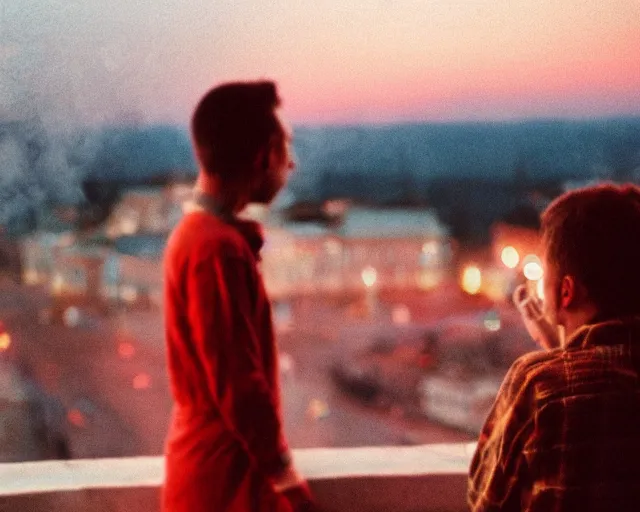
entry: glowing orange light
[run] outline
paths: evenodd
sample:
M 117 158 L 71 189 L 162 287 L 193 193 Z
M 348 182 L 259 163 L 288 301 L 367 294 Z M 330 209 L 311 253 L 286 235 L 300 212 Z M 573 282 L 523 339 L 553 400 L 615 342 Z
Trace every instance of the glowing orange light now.
M 38 284 L 40 281 L 40 276 L 39 276 L 37 271 L 33 269 L 29 269 L 24 272 L 23 278 L 25 283 L 25 284 L 30 285 Z
M 478 294 L 480 290 L 482 285 L 482 275 L 480 269 L 474 265 L 470 265 L 464 269 L 462 276 L 461 282 L 461 286 L 464 291 L 469 294 L 473 295 Z
M 511 269 L 515 268 L 519 264 L 520 258 L 518 251 L 514 247 L 510 246 L 503 247 L 501 254 L 501 260 L 505 266 Z
M 85 427 L 86 424 L 84 416 L 78 409 L 72 409 L 68 411 L 67 416 L 68 421 L 75 426 L 81 428 Z
M 539 279 L 536 285 L 536 293 L 541 300 L 544 300 L 544 279 Z
M 65 285 L 65 281 L 62 275 L 57 273 L 53 276 L 51 283 L 52 292 L 55 294 L 60 294 L 63 290 Z
M 529 255 L 524 258 L 523 263 L 523 271 L 524 275 L 527 279 L 532 281 L 536 281 L 540 280 L 543 276 L 543 271 L 542 266 L 540 260 L 537 256 L 533 255 Z
M 8 333 L 4 332 L 4 333 L 0 334 L 0 352 L 8 350 L 11 344 L 11 339 Z
M 131 343 L 123 342 L 118 345 L 118 352 L 119 356 L 123 359 L 131 359 L 135 353 L 135 347 Z
M 321 400 L 317 399 L 312 399 L 309 403 L 307 411 L 308 416 L 313 419 L 318 420 L 326 418 L 330 414 L 329 408 L 327 403 Z
M 147 389 L 151 386 L 151 378 L 148 374 L 144 373 L 140 373 L 134 377 L 133 382 L 133 388 L 138 390 Z

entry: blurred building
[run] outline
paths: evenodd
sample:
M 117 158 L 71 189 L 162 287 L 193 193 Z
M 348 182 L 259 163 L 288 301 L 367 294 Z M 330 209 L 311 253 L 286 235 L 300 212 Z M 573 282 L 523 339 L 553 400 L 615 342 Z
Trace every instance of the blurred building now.
M 437 285 L 447 271 L 451 256 L 446 230 L 430 210 L 379 209 L 341 206 L 340 221 L 328 224 L 309 222 L 286 222 L 277 213 L 252 205 L 245 211 L 243 217 L 261 221 L 265 227 L 265 243 L 262 253 L 261 267 L 267 289 L 274 298 L 285 298 L 290 295 L 310 293 L 341 293 L 363 290 L 363 269 L 374 269 L 376 287 L 394 288 L 413 287 L 429 288 Z M 190 186 L 178 185 L 160 189 L 136 189 L 126 195 L 107 223 L 106 234 L 114 239 L 115 254 L 110 255 L 111 269 L 119 266 L 117 283 L 106 286 L 111 296 L 115 296 L 114 286 L 125 286 L 126 296 L 157 295 L 162 274 L 160 266 L 165 237 L 182 215 L 181 205 L 190 197 Z M 136 274 L 135 261 L 143 268 L 156 269 L 144 272 L 146 281 Z
M 25 284 L 30 285 L 46 285 L 51 282 L 56 266 L 56 256 L 60 249 L 73 243 L 74 237 L 71 233 L 38 232 L 22 238 L 20 244 L 20 254 L 22 265 L 22 279 Z
M 451 254 L 446 230 L 430 210 L 381 209 L 353 207 L 346 209 L 340 222 L 329 226 L 316 223 L 283 223 L 266 226 L 266 241 L 262 256 L 262 268 L 267 288 L 274 298 L 300 293 L 344 293 L 362 290 L 367 287 L 390 288 L 430 288 L 437 285 L 449 269 Z
M 339 221 L 328 224 L 308 222 L 286 222 L 276 213 L 252 205 L 243 216 L 261 221 L 265 227 L 265 243 L 262 253 L 261 269 L 269 292 L 275 299 L 285 299 L 290 295 L 313 293 L 351 293 L 373 288 L 398 289 L 435 287 L 449 270 L 451 251 L 446 230 L 431 211 L 423 209 L 380 209 L 360 207 L 341 208 Z M 39 233 L 23 240 L 24 279 L 27 284 L 44 284 L 57 296 L 86 298 L 131 306 L 136 304 L 157 305 L 161 302 L 162 276 L 161 260 L 168 234 L 183 214 L 183 204 L 190 196 L 190 186 L 181 184 L 167 187 L 135 188 L 125 193 L 104 226 L 103 233 L 82 241 L 74 234 Z
M 184 184 L 177 184 L 164 187 L 138 187 L 127 190 L 105 224 L 104 229 L 106 236 L 111 239 L 125 235 L 132 235 L 138 233 L 167 233 L 178 222 L 182 215 L 182 203 L 190 196 L 191 186 Z

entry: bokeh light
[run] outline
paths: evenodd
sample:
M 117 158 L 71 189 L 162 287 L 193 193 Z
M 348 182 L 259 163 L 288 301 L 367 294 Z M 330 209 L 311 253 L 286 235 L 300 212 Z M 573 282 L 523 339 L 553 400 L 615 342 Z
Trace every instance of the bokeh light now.
M 507 246 L 502 249 L 501 255 L 501 260 L 505 266 L 511 269 L 516 268 L 520 260 L 520 256 L 518 252 L 513 246 Z
M 470 265 L 465 268 L 462 275 L 461 284 L 462 288 L 465 292 L 469 294 L 474 295 L 480 292 L 482 285 L 482 275 L 480 269 L 474 265 Z
M 537 281 L 543 278 L 543 272 L 542 265 L 540 260 L 537 256 L 533 255 L 527 255 L 523 261 L 523 271 L 524 275 L 528 280 L 533 281 Z
M 68 421 L 73 425 L 79 428 L 82 428 L 86 426 L 86 421 L 84 416 L 80 410 L 76 409 L 72 409 L 68 411 L 67 416 Z
M 374 267 L 369 266 L 369 267 L 364 268 L 361 274 L 362 280 L 364 284 L 367 288 L 371 288 L 376 284 L 377 280 L 377 272 Z
M 135 347 L 131 343 L 127 342 L 121 342 L 118 346 L 118 353 L 121 358 L 127 360 L 132 358 L 135 354 Z
M 145 373 L 140 373 L 134 377 L 132 385 L 135 390 L 141 390 L 150 388 L 151 384 L 151 378 L 149 374 Z
M 5 332 L 1 334 L 0 335 L 0 352 L 8 350 L 11 344 L 11 338 L 9 334 Z

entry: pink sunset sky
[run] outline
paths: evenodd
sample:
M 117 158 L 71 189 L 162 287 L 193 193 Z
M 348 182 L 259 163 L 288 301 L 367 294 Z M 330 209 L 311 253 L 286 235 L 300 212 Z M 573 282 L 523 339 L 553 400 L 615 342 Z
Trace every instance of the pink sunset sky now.
M 279 84 L 288 116 L 295 124 L 514 119 L 542 117 L 586 117 L 640 115 L 640 2 L 636 0 L 257 0 L 158 0 L 136 4 L 127 0 L 22 0 L 0 8 L 0 114 L 17 117 L 36 109 L 54 117 L 95 124 L 133 117 L 148 122 L 185 122 L 199 96 L 213 84 L 230 79 L 274 78 Z

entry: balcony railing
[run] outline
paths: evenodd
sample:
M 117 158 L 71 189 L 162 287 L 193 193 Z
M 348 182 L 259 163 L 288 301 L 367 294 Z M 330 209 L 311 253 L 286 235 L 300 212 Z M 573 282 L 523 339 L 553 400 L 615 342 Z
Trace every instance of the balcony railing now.
M 467 509 L 465 499 L 468 467 L 475 445 L 471 444 L 439 444 L 410 447 L 357 448 L 343 449 L 305 449 L 295 451 L 294 458 L 298 467 L 307 477 L 320 506 L 327 512 L 459 512 Z M 70 512 L 89 510 L 96 512 L 152 512 L 159 509 L 160 486 L 163 480 L 163 457 L 137 457 L 131 458 L 32 462 L 24 463 L 0 464 L 0 510 L 4 512 L 64 510 Z

